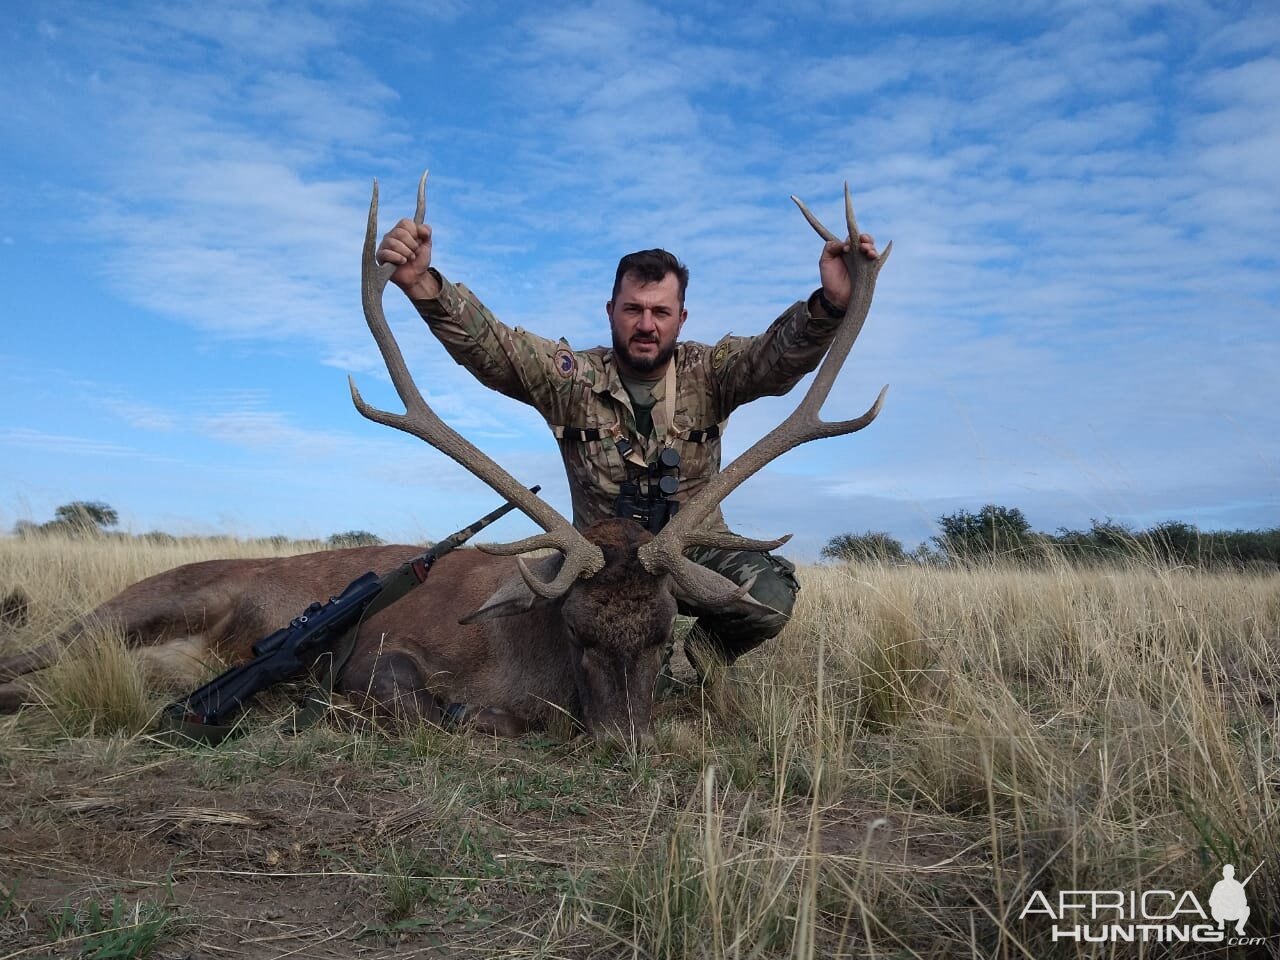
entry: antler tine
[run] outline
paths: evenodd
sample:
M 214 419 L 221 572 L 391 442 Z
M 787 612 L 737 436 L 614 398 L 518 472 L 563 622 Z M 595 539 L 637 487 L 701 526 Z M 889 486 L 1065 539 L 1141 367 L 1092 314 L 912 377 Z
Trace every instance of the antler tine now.
M 530 540 L 538 547 L 556 547 L 567 557 L 559 575 L 547 588 L 560 587 L 561 594 L 579 575 L 591 576 L 604 565 L 601 549 L 586 539 L 560 514 L 535 495 L 489 457 L 438 418 L 419 392 L 384 315 L 382 296 L 396 264 L 377 264 L 375 256 L 379 191 L 374 181 L 362 256 L 362 301 L 366 320 L 407 413 L 400 415 L 376 409 L 363 400 L 353 378 L 348 377 L 353 402 L 363 417 L 419 437 L 470 472 L 524 512 L 547 532 Z M 419 183 L 415 223 L 424 223 L 426 172 Z
M 888 386 L 883 387 L 873 405 L 860 417 L 838 422 L 823 422 L 819 413 L 843 364 L 866 319 L 874 293 L 877 276 L 892 250 L 891 241 L 875 261 L 867 261 L 857 249 L 857 228 L 847 183 L 845 187 L 846 218 L 850 231 L 850 250 L 843 258 L 852 280 L 852 294 L 836 335 L 814 379 L 802 400 L 788 417 L 714 477 L 692 498 L 653 540 L 639 549 L 640 558 L 649 570 L 668 569 L 679 581 L 683 550 L 691 546 L 716 546 L 729 549 L 772 549 L 786 541 L 748 541 L 731 534 L 697 530 L 724 499 L 744 481 L 785 452 L 810 440 L 852 433 L 870 424 L 880 412 Z M 838 240 L 798 198 L 792 198 L 816 232 L 826 240 Z
M 840 239 L 821 223 L 818 219 L 800 199 L 796 195 L 791 195 L 790 198 L 798 207 L 808 222 L 823 239 L 829 241 L 837 241 Z
M 580 571 L 574 569 L 567 556 L 565 562 L 554 579 L 548 582 L 540 580 L 532 571 L 522 556 L 517 559 L 518 569 L 527 586 L 536 594 L 546 599 L 556 599 L 565 593 L 580 575 Z

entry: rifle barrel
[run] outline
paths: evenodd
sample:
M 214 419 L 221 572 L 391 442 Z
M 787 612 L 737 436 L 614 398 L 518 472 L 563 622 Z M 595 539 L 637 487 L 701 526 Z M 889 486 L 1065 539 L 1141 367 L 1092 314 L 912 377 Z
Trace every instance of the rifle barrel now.
M 432 548 L 433 559 L 438 559 L 464 543 L 482 529 L 513 510 L 518 509 L 516 504 L 508 501 L 498 508 L 466 527 L 458 531 L 441 541 Z M 534 495 L 540 491 L 540 485 L 535 485 L 529 489 Z

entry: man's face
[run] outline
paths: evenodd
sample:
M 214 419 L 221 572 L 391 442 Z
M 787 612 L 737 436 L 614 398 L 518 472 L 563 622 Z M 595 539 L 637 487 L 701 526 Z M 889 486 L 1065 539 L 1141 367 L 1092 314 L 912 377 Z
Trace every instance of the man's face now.
M 679 298 L 679 283 L 674 273 L 668 273 L 657 283 L 639 282 L 631 272 L 622 277 L 616 299 L 607 303 L 606 310 L 610 317 L 614 354 L 627 372 L 646 374 L 663 369 L 675 350 L 678 334 L 687 316 Z

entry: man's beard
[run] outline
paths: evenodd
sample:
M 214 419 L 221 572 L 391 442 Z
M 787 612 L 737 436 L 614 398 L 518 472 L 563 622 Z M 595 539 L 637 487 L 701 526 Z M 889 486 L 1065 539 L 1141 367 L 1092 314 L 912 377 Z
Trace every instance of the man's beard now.
M 627 345 L 620 340 L 617 332 L 613 330 L 613 349 L 615 354 L 623 359 L 629 368 L 637 372 L 644 373 L 650 372 L 664 365 L 673 355 L 677 345 L 675 339 L 651 357 L 645 356 L 639 357 L 633 354 Z

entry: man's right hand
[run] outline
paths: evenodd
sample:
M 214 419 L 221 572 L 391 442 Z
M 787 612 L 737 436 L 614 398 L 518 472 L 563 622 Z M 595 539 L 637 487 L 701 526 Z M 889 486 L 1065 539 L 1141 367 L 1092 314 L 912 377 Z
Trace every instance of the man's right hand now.
M 385 235 L 376 254 L 376 260 L 382 264 L 397 264 L 397 269 L 390 275 L 390 280 L 404 291 L 410 299 L 434 299 L 440 293 L 440 285 L 429 269 L 432 249 L 431 228 L 428 224 L 418 224 L 409 219 L 401 219 L 392 230 Z

